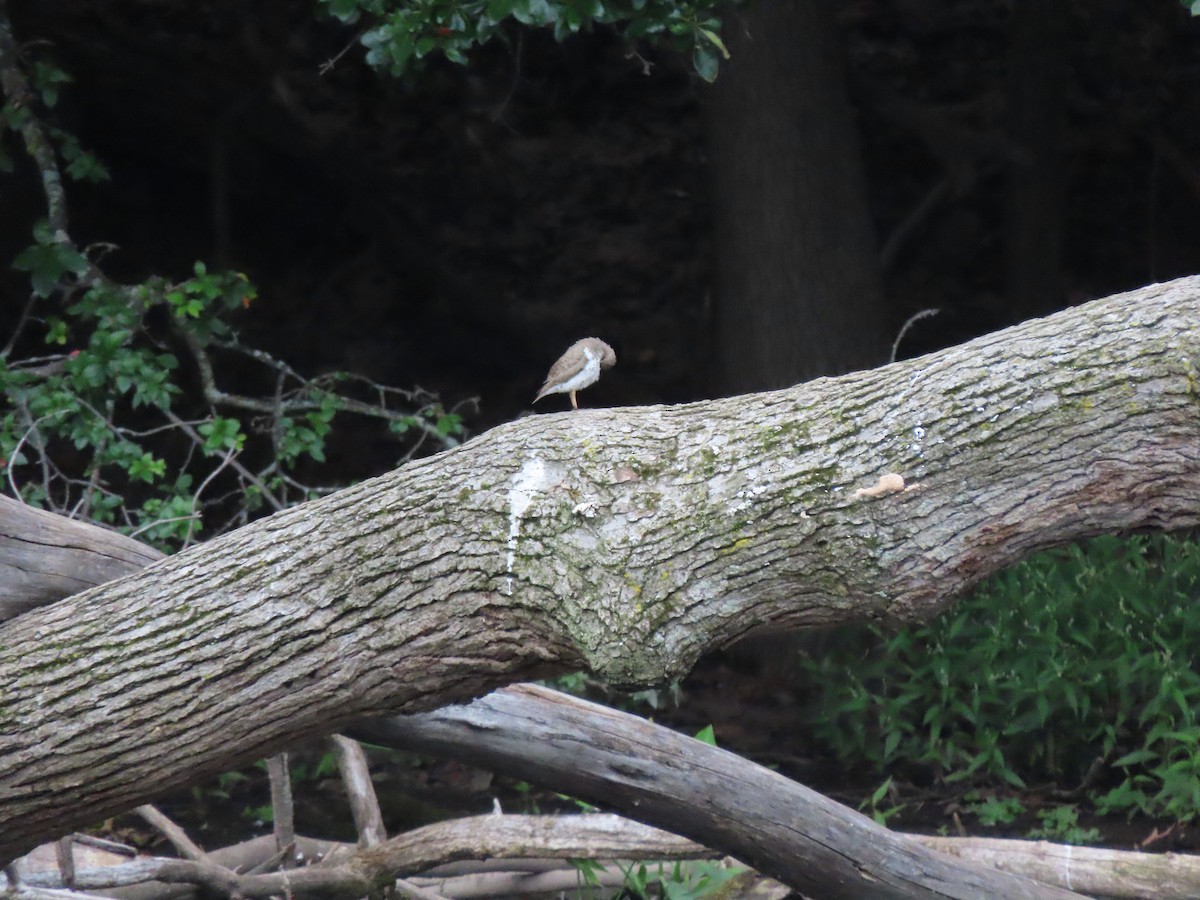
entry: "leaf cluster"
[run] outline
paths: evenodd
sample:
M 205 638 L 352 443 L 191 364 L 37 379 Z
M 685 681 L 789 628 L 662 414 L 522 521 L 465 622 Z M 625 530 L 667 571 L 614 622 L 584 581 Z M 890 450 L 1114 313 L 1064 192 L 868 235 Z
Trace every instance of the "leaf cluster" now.
M 436 52 L 455 63 L 465 63 L 468 51 L 493 39 L 507 40 L 508 28 L 514 25 L 550 29 L 558 41 L 598 25 L 614 26 L 629 43 L 645 39 L 690 55 L 696 72 L 707 81 L 716 80 L 720 59 L 730 56 L 719 35 L 721 22 L 716 16 L 717 0 L 693 0 L 679 3 L 668 0 L 417 0 L 411 3 L 394 0 L 320 0 L 321 7 L 346 23 L 367 22 L 360 39 L 367 50 L 366 60 L 371 66 L 398 75 L 408 74 Z
M 173 283 L 156 278 L 132 287 L 97 279 L 79 292 L 65 284 L 72 271 L 59 266 L 51 251 L 64 245 L 51 242 L 43 255 L 24 250 L 17 260 L 52 261 L 30 272 L 34 289 L 21 324 L 0 358 L 0 465 L 12 493 L 26 502 L 121 527 L 172 550 L 200 536 L 205 510 L 225 516 L 203 530 L 210 534 L 327 490 L 302 483 L 301 474 L 326 461 L 326 447 L 339 412 L 383 419 L 409 456 L 427 439 L 439 447 L 456 443 L 464 428 L 461 413 L 445 411 L 432 395 L 375 385 L 343 372 L 308 380 L 266 354 L 240 343 L 232 324 L 255 300 L 256 291 L 242 273 L 214 273 L 198 262 L 191 277 Z M 218 360 L 243 358 L 268 371 L 271 392 L 258 396 L 227 393 L 217 383 Z
M 873 776 L 894 775 L 918 782 L 1020 791 L 1041 781 L 1068 786 L 1091 799 L 1101 813 L 1139 813 L 1191 821 L 1200 815 L 1200 672 L 1197 668 L 1200 626 L 1192 605 L 1200 594 L 1200 543 L 1185 536 L 1106 537 L 1036 556 L 988 580 L 971 596 L 931 623 L 889 634 L 877 627 L 844 631 L 801 663 L 813 691 L 806 714 L 818 745 L 848 767 Z
M 653 900 L 660 897 L 666 900 L 700 900 L 723 895 L 727 882 L 746 871 L 742 866 L 728 866 L 718 861 L 702 861 L 659 863 L 636 862 L 626 865 L 616 864 L 623 875 L 623 888 L 625 893 L 640 900 Z M 599 876 L 605 871 L 605 865 L 594 860 L 579 859 L 570 861 L 579 874 L 580 889 L 604 890 Z
M 12 269 L 28 274 L 31 292 L 0 354 L 0 475 L 11 494 L 32 504 L 114 526 L 171 550 L 337 487 L 307 481 L 321 470 L 336 416 L 350 414 L 381 420 L 405 460 L 427 444 L 439 449 L 456 444 L 465 430 L 461 410 L 445 410 L 434 395 L 376 384 L 361 376 L 336 371 L 308 379 L 280 360 L 240 341 L 235 328 L 258 293 L 243 273 L 212 272 L 198 261 L 189 277 L 174 281 L 155 276 L 140 284 L 120 285 L 105 275 L 98 259 L 108 247 L 79 249 L 68 234 L 64 179 L 107 178 L 103 165 L 82 150 L 76 138 L 53 122 L 52 113 L 70 77 L 53 63 L 17 53 L 6 22 L 0 19 L 0 81 L 5 91 L 0 130 L 14 129 L 41 175 L 48 215 L 33 226 L 33 242 L 12 259 Z M 253 391 L 235 394 L 222 384 L 224 374 L 235 367 Z M 0 156 L 0 170 L 11 169 L 11 159 Z

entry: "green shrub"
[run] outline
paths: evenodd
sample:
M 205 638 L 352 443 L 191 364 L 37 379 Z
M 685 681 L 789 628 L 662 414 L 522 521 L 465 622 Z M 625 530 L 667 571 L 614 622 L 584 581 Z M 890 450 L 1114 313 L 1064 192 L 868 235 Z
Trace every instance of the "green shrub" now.
M 1092 796 L 1101 812 L 1145 813 L 1188 820 L 1200 813 L 1200 674 L 1196 669 L 1200 622 L 1193 605 L 1200 595 L 1200 543 L 1186 537 L 1097 538 L 1083 545 L 1043 553 L 988 580 L 976 592 L 931 623 L 889 634 L 876 626 L 845 630 L 801 661 L 814 692 L 806 711 L 817 743 L 847 768 L 876 777 L 894 775 L 916 782 L 1016 788 L 1045 780 L 1070 788 L 1093 783 L 1098 760 L 1109 767 Z

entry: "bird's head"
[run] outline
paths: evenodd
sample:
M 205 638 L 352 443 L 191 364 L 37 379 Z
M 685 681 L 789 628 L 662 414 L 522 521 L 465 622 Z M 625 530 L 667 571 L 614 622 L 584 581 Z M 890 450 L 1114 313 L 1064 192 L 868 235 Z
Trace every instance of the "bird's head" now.
M 601 367 L 605 369 L 613 367 L 616 362 L 616 356 L 615 352 L 611 346 L 604 342 L 599 341 L 602 350 L 599 363 Z

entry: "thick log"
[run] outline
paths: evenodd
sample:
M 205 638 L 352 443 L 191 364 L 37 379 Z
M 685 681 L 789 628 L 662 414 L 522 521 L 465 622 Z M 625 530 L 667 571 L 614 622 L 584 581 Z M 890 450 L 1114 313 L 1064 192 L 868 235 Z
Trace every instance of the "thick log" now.
M 31 507 L 9 497 L 0 496 L 0 623 L 36 607 L 104 583 L 144 567 L 164 556 L 161 552 L 121 534 Z
M 587 667 L 618 685 L 657 683 L 686 671 L 700 654 L 762 626 L 804 626 L 867 618 L 929 616 L 985 575 L 1039 548 L 1101 532 L 1200 524 L 1200 279 L 1190 278 L 1099 301 L 916 360 L 776 392 L 681 406 L 588 411 L 519 419 L 449 452 L 268 518 L 130 575 L 0 625 L 0 861 L 65 831 L 367 716 L 432 708 L 543 674 Z M 885 473 L 904 477 L 908 490 L 863 492 Z

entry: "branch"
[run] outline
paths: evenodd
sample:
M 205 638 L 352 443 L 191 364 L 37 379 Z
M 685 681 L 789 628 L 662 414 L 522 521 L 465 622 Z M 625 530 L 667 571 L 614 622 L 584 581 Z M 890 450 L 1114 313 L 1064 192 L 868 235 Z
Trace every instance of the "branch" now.
M 1020 875 L 1005 875 L 985 866 L 957 863 L 879 825 L 867 817 L 741 757 L 627 714 L 532 685 L 521 685 L 496 692 L 465 707 L 452 707 L 425 714 L 364 723 L 351 729 L 362 740 L 475 764 L 604 804 L 648 824 L 666 827 L 735 857 L 810 897 L 863 897 L 869 884 L 872 897 L 1072 897 L 1072 892 L 1043 887 Z
M 5 4 L 0 3 L 0 87 L 16 113 L 13 124 L 21 135 L 27 151 L 38 168 L 47 202 L 48 219 L 56 240 L 68 242 L 67 233 L 68 218 L 62 177 L 51 140 L 31 108 L 36 102 L 36 96 L 21 70 L 17 45 L 12 33 Z
M 332 735 L 331 739 L 359 837 L 359 845 L 363 847 L 377 846 L 386 840 L 386 830 L 383 823 L 382 815 L 370 776 L 366 755 L 359 743 L 341 735 Z
M 239 874 L 214 862 L 148 858 L 104 868 L 77 870 L 75 884 L 81 890 L 102 890 L 152 882 L 196 885 L 225 896 L 264 898 L 275 896 L 306 898 L 337 896 L 353 897 L 373 894 L 405 873 L 422 871 L 450 861 L 472 859 L 499 859 L 532 856 L 559 859 L 665 858 L 701 858 L 711 853 L 690 841 L 613 815 L 549 816 L 493 816 L 488 815 L 429 825 L 392 839 L 376 847 L 357 852 L 330 865 L 323 864 L 265 874 Z M 53 888 L 62 885 L 58 873 L 32 873 L 21 879 L 32 888 Z M 429 890 L 409 884 L 409 896 L 430 896 Z

